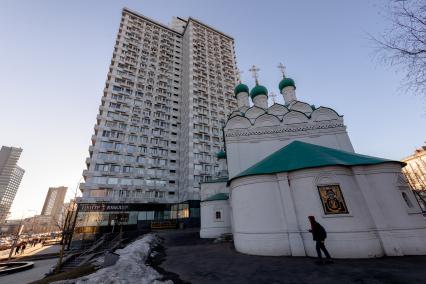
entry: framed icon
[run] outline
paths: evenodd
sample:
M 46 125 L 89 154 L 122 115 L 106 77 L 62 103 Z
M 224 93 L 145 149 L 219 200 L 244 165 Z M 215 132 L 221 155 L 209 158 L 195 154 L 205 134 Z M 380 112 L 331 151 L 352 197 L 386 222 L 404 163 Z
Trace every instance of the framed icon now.
M 318 190 L 321 200 L 325 215 L 342 214 L 349 214 L 349 212 L 339 185 L 320 185 L 322 186 L 317 186 Z

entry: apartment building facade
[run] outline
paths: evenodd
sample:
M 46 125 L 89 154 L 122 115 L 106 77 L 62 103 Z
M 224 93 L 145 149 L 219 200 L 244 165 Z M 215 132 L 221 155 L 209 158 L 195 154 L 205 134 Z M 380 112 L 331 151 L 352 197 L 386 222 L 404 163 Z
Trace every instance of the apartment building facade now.
M 17 164 L 18 161 L 22 152 L 22 148 L 10 147 L 2 146 L 0 153 L 0 224 L 4 223 L 8 215 L 13 202 L 22 179 L 25 171 L 20 167 Z
M 170 25 L 166 26 L 128 9 L 124 8 L 102 99 L 86 164 L 87 168 L 83 173 L 85 181 L 79 186 L 83 193 L 82 203 L 176 203 L 188 200 L 199 200 L 199 183 L 213 179 L 220 169 L 214 155 L 223 147 L 222 127 L 227 117 L 236 106 L 233 90 L 236 82 L 236 65 L 233 38 L 195 19 L 174 18 Z
M 42 216 L 50 216 L 52 219 L 52 223 L 58 224 L 62 224 L 62 214 L 64 210 L 64 202 L 68 187 L 60 186 L 62 187 L 50 187 L 46 196 L 44 204 L 41 213 Z

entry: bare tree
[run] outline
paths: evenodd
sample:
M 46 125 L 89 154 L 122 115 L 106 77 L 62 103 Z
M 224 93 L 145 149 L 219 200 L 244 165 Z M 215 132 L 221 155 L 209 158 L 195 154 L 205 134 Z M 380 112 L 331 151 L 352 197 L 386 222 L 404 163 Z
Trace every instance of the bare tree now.
M 386 63 L 392 66 L 398 66 L 405 74 L 405 81 L 403 84 L 406 89 L 426 97 L 426 2 L 423 0 L 392 0 L 389 4 L 389 19 L 391 23 L 391 27 L 378 37 L 372 36 L 371 37 L 377 49 L 379 57 Z

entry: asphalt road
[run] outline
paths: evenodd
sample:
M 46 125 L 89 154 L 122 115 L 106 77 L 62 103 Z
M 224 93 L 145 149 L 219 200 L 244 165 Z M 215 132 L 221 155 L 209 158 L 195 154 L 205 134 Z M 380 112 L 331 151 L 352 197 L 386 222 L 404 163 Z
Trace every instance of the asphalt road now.
M 272 257 L 244 255 L 236 252 L 233 247 L 232 243 L 226 243 L 214 244 L 210 241 L 202 240 L 198 238 L 198 230 L 185 230 L 181 231 L 174 231 L 160 232 L 159 235 L 164 238 L 164 250 L 165 256 L 159 266 L 159 272 L 178 283 L 270 283 L 292 283 L 296 284 L 311 283 L 380 284 L 389 284 L 426 283 L 426 256 L 391 257 L 387 258 L 348 260 L 335 260 L 335 264 L 323 265 L 315 264 L 315 259 L 306 257 Z

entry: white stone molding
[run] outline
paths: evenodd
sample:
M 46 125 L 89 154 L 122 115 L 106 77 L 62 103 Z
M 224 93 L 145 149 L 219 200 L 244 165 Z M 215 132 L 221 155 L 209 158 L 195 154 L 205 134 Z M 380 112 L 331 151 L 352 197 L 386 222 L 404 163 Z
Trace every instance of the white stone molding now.
M 278 116 L 279 118 L 283 118 L 281 117 L 290 111 L 284 106 L 280 104 L 276 103 L 269 107 L 267 111 L 270 114 Z
M 326 123 L 306 124 L 308 123 L 297 124 L 291 125 L 291 124 L 272 127 L 266 128 L 254 128 L 232 127 L 234 128 L 228 127 L 229 121 L 225 129 L 225 136 L 228 137 L 251 136 L 254 136 L 270 134 L 291 133 L 298 133 L 321 129 L 326 130 L 332 129 L 340 131 L 345 131 L 346 129 L 343 123 L 338 121 L 327 121 Z M 231 119 L 235 119 L 235 117 Z
M 309 122 L 309 118 L 302 112 L 297 111 L 293 110 L 289 110 L 291 111 L 287 113 L 283 116 L 282 120 L 284 125 L 285 124 L 288 125 L 288 124 L 305 123 Z
M 274 115 L 268 114 L 264 114 L 258 117 L 257 117 L 254 123 L 254 127 L 262 127 L 275 126 L 279 126 L 280 124 L 280 120 Z
M 250 120 L 245 117 L 241 116 L 235 116 L 233 117 L 227 121 L 226 128 L 227 129 L 231 130 L 232 129 L 246 129 L 251 127 L 252 126 Z
M 254 106 L 250 108 L 244 114 L 246 118 L 253 120 L 255 119 L 266 112 L 265 110 L 256 106 Z
M 337 120 L 343 118 L 340 116 L 332 109 L 324 107 L 320 107 L 318 108 L 312 112 L 311 117 L 312 120 L 315 121 L 333 120 Z
M 292 110 L 299 111 L 306 114 L 306 115 L 310 115 L 313 111 L 311 106 L 308 103 L 300 101 L 296 101 L 289 106 L 289 110 Z

